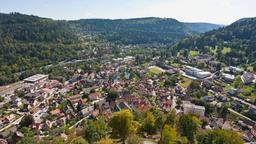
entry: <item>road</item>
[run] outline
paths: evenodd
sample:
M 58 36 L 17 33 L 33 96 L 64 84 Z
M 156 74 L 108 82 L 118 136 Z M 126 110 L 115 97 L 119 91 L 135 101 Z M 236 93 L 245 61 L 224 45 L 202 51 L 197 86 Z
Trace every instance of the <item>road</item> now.
M 238 112 L 237 112 L 234 110 L 230 108 L 228 108 L 229 111 L 247 120 L 255 124 L 256 124 L 256 121 L 253 120 L 243 115 Z

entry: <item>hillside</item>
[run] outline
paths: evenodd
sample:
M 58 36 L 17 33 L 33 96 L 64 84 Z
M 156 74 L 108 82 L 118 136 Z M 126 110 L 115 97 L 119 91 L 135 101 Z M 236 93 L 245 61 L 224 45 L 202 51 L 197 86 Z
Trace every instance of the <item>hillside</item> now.
M 245 19 L 239 20 L 228 26 L 215 30 L 208 32 L 201 36 L 197 37 L 188 38 L 183 40 L 171 48 L 176 52 L 182 49 L 191 49 L 196 50 L 213 55 L 218 59 L 229 64 L 237 65 L 249 63 L 247 64 L 253 64 L 256 59 L 256 18 L 247 18 Z
M 37 16 L 30 16 L 17 13 L 10 14 L 0 14 L 0 85 L 15 81 L 19 78 L 12 74 L 15 73 L 26 70 L 31 70 L 34 68 L 70 58 L 76 55 L 79 48 L 76 44 L 78 38 L 75 33 L 75 30 L 65 21 L 57 21 L 49 19 L 36 17 Z
M 161 18 L 149 17 L 147 18 L 125 19 L 109 20 L 111 19 L 84 19 L 77 21 L 73 21 L 72 23 L 77 25 L 81 27 L 82 31 L 86 33 L 99 34 L 108 40 L 114 42 L 120 42 L 126 44 L 138 44 L 159 43 L 170 44 L 176 42 L 184 37 L 193 35 L 197 34 L 214 29 L 221 27 L 218 25 L 203 23 L 183 23 L 178 21 L 174 19 L 166 18 Z
M 208 23 L 184 23 L 185 25 L 193 31 L 202 33 L 207 32 L 212 30 L 217 29 L 221 27 L 224 27 L 224 25 L 220 25 Z

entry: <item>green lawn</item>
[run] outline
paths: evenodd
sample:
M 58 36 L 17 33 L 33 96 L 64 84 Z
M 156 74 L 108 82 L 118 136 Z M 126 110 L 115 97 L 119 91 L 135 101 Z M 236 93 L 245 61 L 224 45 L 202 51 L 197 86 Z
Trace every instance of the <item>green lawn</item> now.
M 221 53 L 225 55 L 226 54 L 230 52 L 231 52 L 231 48 L 225 47 L 224 47 L 221 52 Z
M 166 72 L 162 69 L 157 67 L 152 67 L 150 68 L 150 72 L 151 72 L 155 74 L 160 74 Z
M 180 85 L 181 86 L 185 88 L 187 88 L 190 84 L 190 83 L 193 81 L 185 77 L 181 77 L 181 79 L 179 83 Z

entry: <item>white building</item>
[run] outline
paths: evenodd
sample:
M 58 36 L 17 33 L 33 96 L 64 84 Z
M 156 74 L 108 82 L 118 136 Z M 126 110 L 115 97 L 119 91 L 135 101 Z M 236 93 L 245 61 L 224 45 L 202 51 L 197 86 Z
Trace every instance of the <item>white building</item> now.
M 230 74 L 222 73 L 223 78 L 224 80 L 229 82 L 233 82 L 235 78 L 235 76 Z
M 205 107 L 196 105 L 189 103 L 183 103 L 183 106 L 184 114 L 192 114 L 202 117 L 204 117 L 205 111 Z
M 39 74 L 35 74 L 37 75 L 34 75 L 23 80 L 27 83 L 39 83 L 44 81 L 48 79 L 48 75 Z
M 211 73 L 210 72 L 204 71 L 200 69 L 194 67 L 188 66 L 186 66 L 185 69 L 185 73 L 188 75 L 190 75 L 201 79 L 211 76 Z
M 252 73 L 245 72 L 241 77 L 242 82 L 245 84 L 251 84 L 251 83 L 255 82 L 255 80 L 256 76 Z

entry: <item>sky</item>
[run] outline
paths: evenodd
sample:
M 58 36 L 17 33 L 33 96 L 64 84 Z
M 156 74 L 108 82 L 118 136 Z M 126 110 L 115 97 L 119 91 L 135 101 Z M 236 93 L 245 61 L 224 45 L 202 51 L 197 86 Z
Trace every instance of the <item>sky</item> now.
M 208 22 L 218 24 L 223 24 L 227 25 L 241 18 L 248 17 L 256 17 L 256 0 L 0 0 L 0 12 L 2 13 L 19 12 L 25 14 L 35 15 L 39 16 L 44 17 L 62 20 L 71 20 L 91 18 L 108 18 L 112 19 L 127 18 L 151 17 L 174 18 L 183 22 Z

